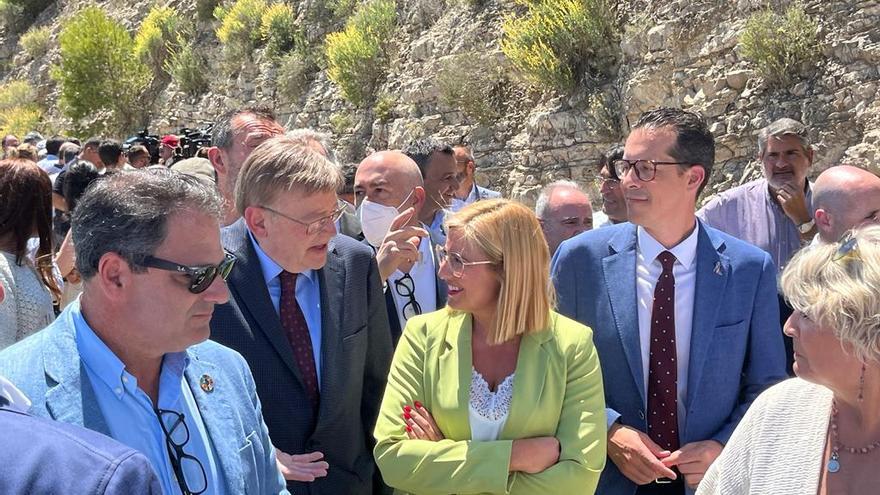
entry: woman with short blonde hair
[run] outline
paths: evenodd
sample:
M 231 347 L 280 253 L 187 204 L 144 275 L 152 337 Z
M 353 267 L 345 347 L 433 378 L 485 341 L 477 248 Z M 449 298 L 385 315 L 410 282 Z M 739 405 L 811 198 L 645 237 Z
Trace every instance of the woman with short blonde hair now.
M 593 494 L 605 461 L 605 419 L 601 372 L 590 329 L 553 312 L 554 295 L 549 276 L 550 255 L 538 221 L 529 208 L 507 199 L 475 202 L 446 220 L 447 244 L 437 249 L 440 276 L 448 285 L 447 309 L 409 319 L 395 354 L 376 428 L 375 458 L 387 485 L 412 494 L 430 493 Z
M 880 226 L 870 226 L 851 231 L 839 244 L 822 244 L 800 251 L 787 266 L 782 278 L 782 290 L 795 311 L 783 329 L 793 340 L 795 359 L 794 370 L 798 377 L 772 387 L 758 397 L 739 425 L 722 454 L 711 467 L 697 494 L 821 493 L 874 493 L 880 484 L 880 385 Z

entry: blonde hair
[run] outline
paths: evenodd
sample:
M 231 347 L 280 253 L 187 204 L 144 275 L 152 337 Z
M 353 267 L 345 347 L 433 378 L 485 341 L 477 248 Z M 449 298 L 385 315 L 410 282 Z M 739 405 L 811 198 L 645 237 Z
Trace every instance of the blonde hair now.
M 330 161 L 321 153 L 310 146 L 301 139 L 284 135 L 279 135 L 265 141 L 254 150 L 242 166 L 235 188 L 235 203 L 237 211 L 242 215 L 248 206 L 262 206 L 271 202 L 278 192 L 296 189 L 307 194 L 329 191 L 335 193 L 343 181 L 339 167 Z
M 835 261 L 841 244 L 822 244 L 800 251 L 792 260 L 784 271 L 781 282 L 783 291 L 794 309 L 803 313 L 823 326 L 830 328 L 845 347 L 850 349 L 861 362 L 880 361 L 880 226 L 869 226 L 851 231 L 857 245 L 852 251 Z
M 500 289 L 494 325 L 490 330 L 489 343 L 499 344 L 510 340 L 517 336 L 548 329 L 551 309 L 555 306 L 555 293 L 549 277 L 550 254 L 538 220 L 530 209 L 519 203 L 503 199 L 494 199 L 474 202 L 446 219 L 445 224 L 448 233 L 457 232 L 468 242 L 481 251 L 496 268 L 500 282 Z

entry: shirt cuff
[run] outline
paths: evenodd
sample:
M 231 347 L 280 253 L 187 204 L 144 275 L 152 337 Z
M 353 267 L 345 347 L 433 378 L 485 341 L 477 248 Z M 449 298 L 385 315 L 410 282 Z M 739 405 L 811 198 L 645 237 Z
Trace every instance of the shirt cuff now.
M 607 422 L 606 420 L 607 429 L 610 429 L 613 424 L 621 417 L 621 414 L 614 410 L 610 408 L 606 408 L 606 414 Z

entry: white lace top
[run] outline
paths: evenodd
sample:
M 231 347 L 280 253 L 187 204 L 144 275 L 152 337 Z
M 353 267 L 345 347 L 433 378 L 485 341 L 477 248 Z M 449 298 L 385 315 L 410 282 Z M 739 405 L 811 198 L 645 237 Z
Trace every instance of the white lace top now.
M 0 251 L 0 282 L 3 286 L 5 291 L 5 298 L 0 304 L 0 350 L 44 328 L 54 320 L 53 299 L 50 292 L 45 286 L 34 266 L 26 256 L 22 266 L 15 264 L 15 254 Z
M 479 372 L 473 369 L 470 389 L 469 420 L 471 432 L 471 439 L 477 441 L 492 441 L 497 440 L 507 420 L 513 391 L 514 373 L 505 378 L 498 386 L 495 392 L 490 391 L 488 383 Z

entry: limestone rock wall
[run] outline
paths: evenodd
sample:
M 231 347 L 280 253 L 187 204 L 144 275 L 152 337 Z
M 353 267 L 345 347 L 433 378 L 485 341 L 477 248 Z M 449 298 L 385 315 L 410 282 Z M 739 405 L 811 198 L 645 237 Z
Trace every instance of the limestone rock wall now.
M 474 146 L 480 182 L 531 204 L 542 184 L 561 177 L 592 184 L 598 154 L 624 139 L 629 125 L 644 111 L 664 104 L 702 112 L 710 122 L 718 143 L 716 171 L 706 195 L 759 176 L 760 170 L 753 161 L 757 130 L 783 115 L 799 119 L 811 128 L 817 154 L 813 174 L 842 161 L 880 168 L 880 103 L 877 98 L 880 60 L 880 3 L 873 1 L 810 0 L 804 4 L 807 12 L 819 20 L 823 59 L 798 82 L 785 89 L 770 89 L 737 50 L 738 38 L 748 16 L 769 3 L 749 0 L 626 0 L 619 2 L 621 59 L 613 77 L 596 92 L 562 96 L 515 90 L 505 113 L 488 125 L 479 125 L 442 101 L 435 76 L 445 60 L 460 53 L 477 52 L 505 61 L 498 47 L 503 17 L 521 8 L 511 0 L 488 0 L 476 7 L 454 0 L 399 0 L 400 27 L 392 46 L 389 75 L 378 90 L 394 99 L 390 120 L 378 121 L 371 108 L 356 109 L 344 101 L 323 70 L 315 74 L 305 94 L 294 102 L 279 97 L 275 86 L 276 68 L 258 53 L 254 61 L 244 61 L 232 78 L 221 67 L 220 47 L 210 25 L 202 24 L 195 36 L 211 67 L 211 91 L 195 100 L 177 91 L 173 83 L 162 91 L 154 107 L 146 110 L 151 117 L 151 129 L 165 131 L 209 120 L 229 107 L 246 104 L 272 105 L 288 128 L 307 126 L 334 132 L 339 154 L 344 161 L 359 161 L 370 149 L 399 148 L 415 136 L 430 135 L 451 141 L 466 139 Z M 57 48 L 42 60 L 29 62 L 17 56 L 9 63 L 4 78 L 27 77 L 33 80 L 48 103 L 57 95 L 45 65 L 57 54 Z M 111 0 L 107 8 L 134 30 L 146 13 L 148 2 Z M 37 23 L 51 22 L 56 37 L 62 20 L 82 2 L 77 0 L 44 11 Z M 15 54 L 14 37 L 0 38 L 0 56 L 7 58 Z M 343 129 L 330 123 L 336 115 L 348 115 L 351 125 Z M 193 3 L 173 0 L 172 4 L 184 11 L 193 11 Z M 775 2 L 772 6 L 780 9 L 789 2 Z

